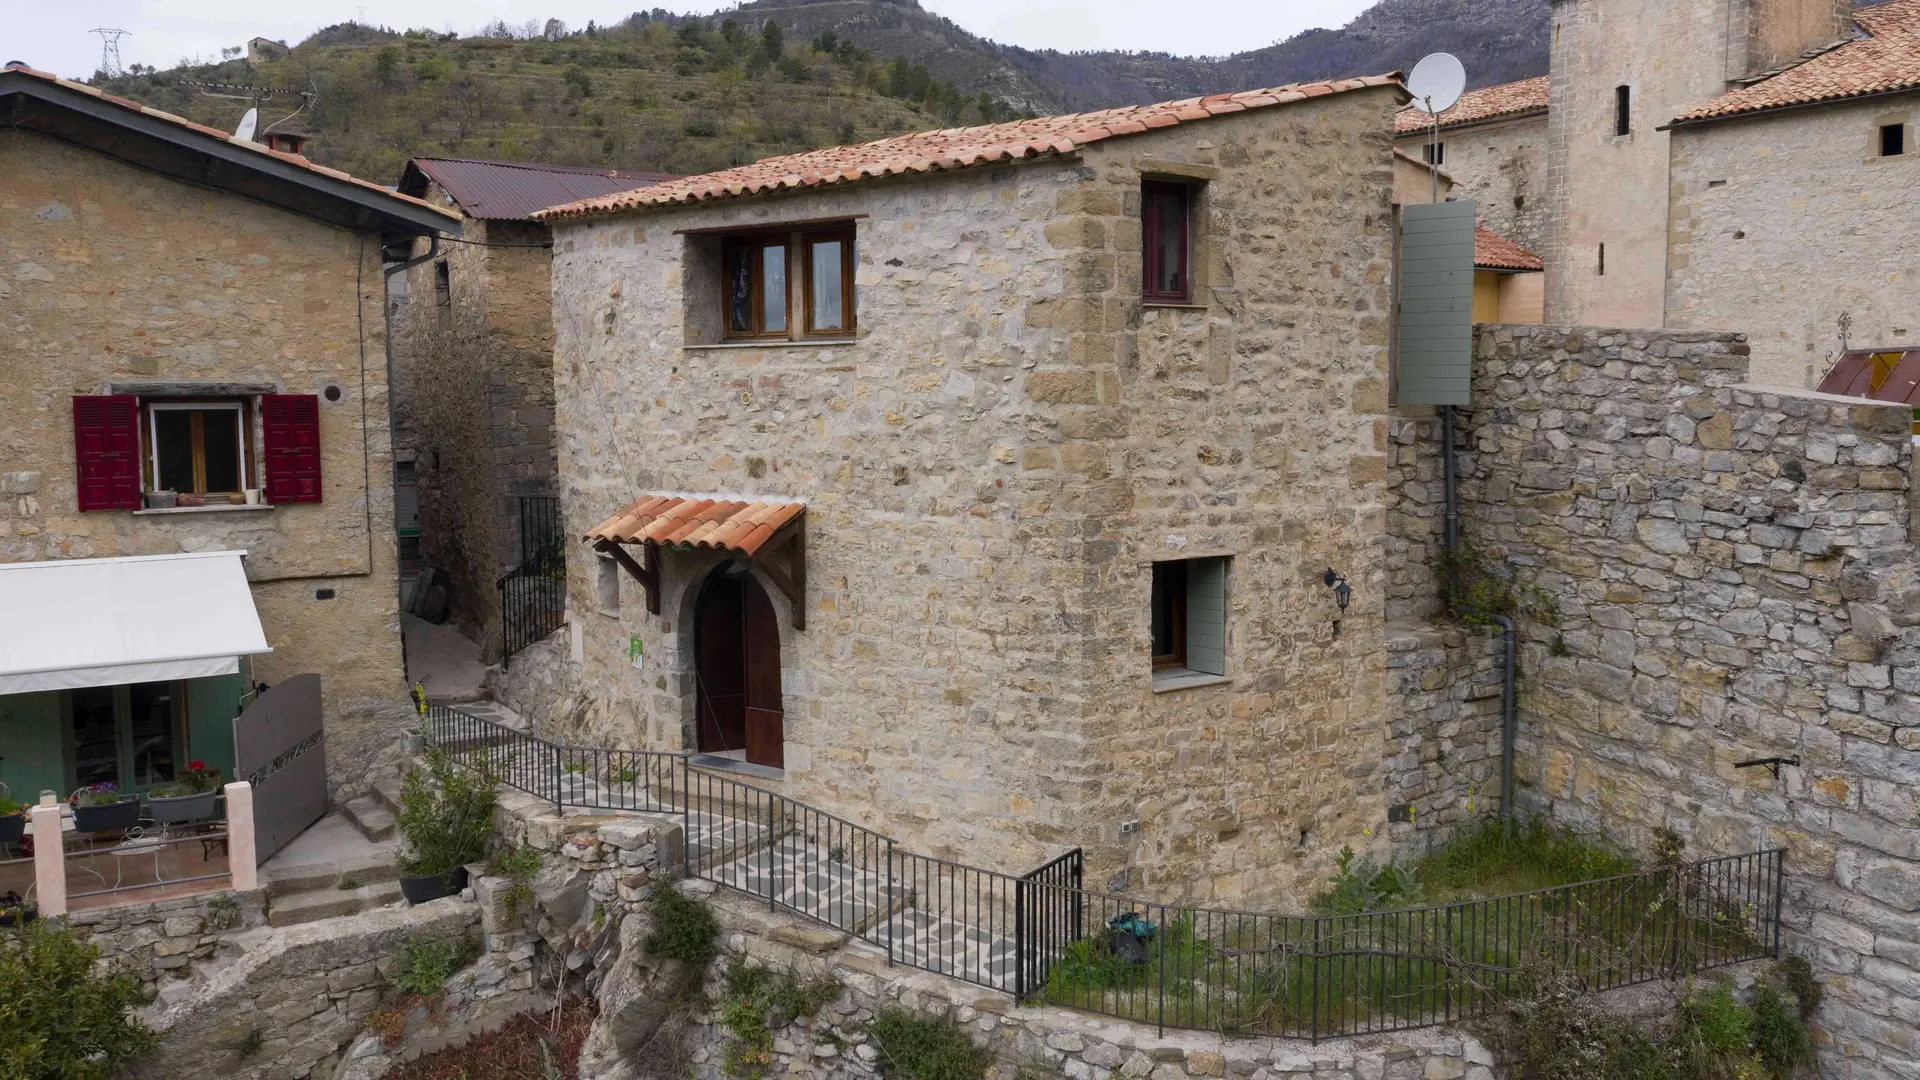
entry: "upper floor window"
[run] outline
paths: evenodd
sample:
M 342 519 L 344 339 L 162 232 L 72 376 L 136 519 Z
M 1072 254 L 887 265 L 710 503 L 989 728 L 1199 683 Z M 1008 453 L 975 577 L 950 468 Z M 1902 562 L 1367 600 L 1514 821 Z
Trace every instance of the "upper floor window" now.
M 137 509 L 247 502 L 249 490 L 253 500 L 271 503 L 322 501 L 318 396 L 271 394 L 229 399 L 110 394 L 73 397 L 75 458 L 81 510 Z
M 1151 570 L 1150 623 L 1152 647 L 1151 662 L 1154 673 L 1197 673 L 1223 675 L 1225 671 L 1225 584 L 1228 562 L 1226 558 L 1206 558 L 1152 563 Z
M 1192 255 L 1192 225 L 1196 185 L 1184 182 L 1160 180 L 1143 180 L 1142 185 L 1143 260 L 1143 300 L 1149 303 L 1191 303 L 1193 298 L 1191 267 Z
M 1442 142 L 1430 142 L 1422 146 L 1422 156 L 1425 163 L 1434 166 L 1440 166 L 1445 164 L 1445 152 L 1446 144 Z
M 162 401 L 147 404 L 150 490 L 218 497 L 223 500 L 254 485 L 249 483 L 250 448 L 249 418 L 243 402 L 190 402 Z
M 849 336 L 855 331 L 854 275 L 854 229 L 848 224 L 826 228 L 724 237 L 722 241 L 723 290 L 722 294 L 724 337 L 729 339 L 786 338 L 797 336 Z M 790 270 L 794 251 L 799 252 L 797 296 Z M 797 302 L 799 335 L 794 335 Z
M 1880 156 L 1896 156 L 1906 154 L 1905 124 L 1894 123 L 1882 125 L 1879 130 Z
M 1624 136 L 1631 133 L 1630 99 L 1631 95 L 1629 85 L 1616 86 L 1615 99 L 1614 136 Z

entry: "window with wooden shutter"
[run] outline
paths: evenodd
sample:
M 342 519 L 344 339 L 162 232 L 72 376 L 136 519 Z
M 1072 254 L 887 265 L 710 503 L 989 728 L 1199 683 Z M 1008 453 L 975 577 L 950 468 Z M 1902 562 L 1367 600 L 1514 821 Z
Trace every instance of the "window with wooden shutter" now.
M 1200 674 L 1219 675 L 1226 674 L 1225 589 L 1228 559 L 1221 557 L 1152 563 L 1152 578 L 1151 603 L 1152 669 L 1156 677 Z
M 133 395 L 74 396 L 73 400 L 79 509 L 83 511 L 118 509 L 137 509 L 141 507 L 138 403 Z
M 314 395 L 264 395 L 261 399 L 262 430 L 266 483 L 266 498 L 269 503 L 320 502 L 322 495 L 319 436 L 318 397 Z

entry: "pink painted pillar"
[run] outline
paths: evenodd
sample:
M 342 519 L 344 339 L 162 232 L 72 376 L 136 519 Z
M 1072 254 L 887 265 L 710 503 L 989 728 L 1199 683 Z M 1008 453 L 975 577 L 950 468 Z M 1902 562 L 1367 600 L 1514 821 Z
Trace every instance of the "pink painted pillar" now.
M 56 805 L 35 805 L 31 812 L 31 828 L 34 841 L 37 906 L 42 917 L 64 916 L 68 910 L 65 861 L 61 828 L 61 806 Z
M 243 892 L 256 890 L 259 886 L 253 806 L 253 792 L 249 782 L 237 781 L 225 786 L 227 831 L 228 835 L 228 859 L 233 890 Z

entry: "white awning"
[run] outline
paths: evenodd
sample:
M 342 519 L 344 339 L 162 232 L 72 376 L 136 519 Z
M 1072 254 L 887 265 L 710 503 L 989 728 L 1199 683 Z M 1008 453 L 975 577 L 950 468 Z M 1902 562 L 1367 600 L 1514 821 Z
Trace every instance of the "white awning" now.
M 83 559 L 0 565 L 0 695 L 230 674 L 238 671 L 238 656 L 269 652 L 242 565 L 243 550 L 118 558 Z

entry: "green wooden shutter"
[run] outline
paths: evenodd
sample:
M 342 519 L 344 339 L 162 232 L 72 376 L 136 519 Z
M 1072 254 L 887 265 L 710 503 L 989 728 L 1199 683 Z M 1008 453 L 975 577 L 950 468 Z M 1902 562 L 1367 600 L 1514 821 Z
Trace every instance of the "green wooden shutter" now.
M 1396 377 L 1397 399 L 1399 404 L 1469 405 L 1476 204 L 1471 201 L 1405 205 L 1401 211 L 1397 369 Z
M 1191 671 L 1225 675 L 1225 611 L 1224 592 L 1227 560 L 1223 558 L 1189 560 L 1187 565 L 1186 666 Z

